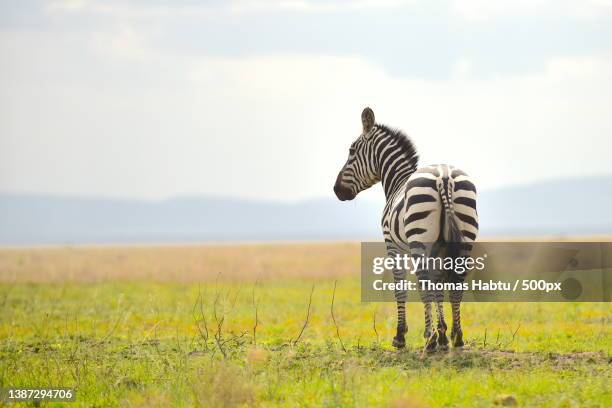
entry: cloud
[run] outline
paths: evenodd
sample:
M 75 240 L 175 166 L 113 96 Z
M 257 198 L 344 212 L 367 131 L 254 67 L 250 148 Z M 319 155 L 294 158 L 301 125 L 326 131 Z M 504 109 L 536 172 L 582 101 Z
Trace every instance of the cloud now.
M 125 17 L 184 16 L 205 15 L 224 13 L 255 13 L 284 11 L 314 13 L 339 13 L 363 10 L 384 9 L 403 9 L 414 10 L 424 8 L 436 8 L 440 11 L 448 10 L 460 17 L 473 22 L 484 22 L 500 18 L 524 16 L 587 18 L 592 18 L 611 13 L 612 1 L 606 0 L 452 0 L 433 3 L 423 0 L 251 0 L 233 0 L 200 2 L 187 0 L 183 1 L 125 1 L 109 0 L 105 1 L 95 0 L 52 0 L 47 3 L 47 11 L 68 13 L 83 12 L 110 14 Z
M 561 57 L 551 60 L 547 65 L 547 72 L 551 78 L 557 81 L 570 80 L 583 80 L 587 81 L 600 80 L 608 80 L 612 79 L 612 67 L 610 58 L 585 57 L 573 58 Z
M 37 191 L 160 198 L 177 194 L 211 193 L 237 196 L 294 199 L 330 194 L 333 178 L 344 161 L 351 141 L 359 134 L 361 108 L 372 105 L 380 121 L 409 131 L 422 155 L 423 163 L 450 162 L 465 168 L 484 188 L 550 178 L 609 172 L 607 153 L 611 147 L 612 61 L 609 57 L 562 57 L 549 59 L 539 72 L 481 78 L 472 75 L 478 63 L 466 56 L 455 59 L 456 74 L 446 79 L 435 79 L 392 76 L 380 65 L 358 56 L 316 56 L 300 54 L 238 57 L 218 56 L 169 55 L 148 46 L 146 35 L 118 27 L 100 41 L 66 33 L 50 37 L 39 34 L 0 36 L 0 50 L 18 43 L 3 64 L 0 125 L 0 190 Z M 145 58 L 132 58 L 146 49 Z
M 356 56 L 382 66 L 392 76 L 448 79 L 460 71 L 475 77 L 488 77 L 541 71 L 549 59 L 565 56 L 573 58 L 589 55 L 612 55 L 608 39 L 612 34 L 612 9 L 594 3 L 562 2 L 558 5 L 543 0 L 508 2 L 457 1 L 453 3 L 413 1 L 369 1 L 257 0 L 215 1 L 203 3 L 191 1 L 168 2 L 160 1 L 81 1 L 75 2 L 49 3 L 45 29 L 49 31 L 75 30 L 86 36 L 93 32 L 100 37 L 99 42 L 111 41 L 120 29 L 126 37 L 114 46 L 126 45 L 125 53 L 132 47 L 135 54 L 140 54 L 145 40 L 148 47 L 169 55 L 221 57 L 237 57 L 271 55 L 331 55 L 347 57 Z M 572 10 L 591 8 L 596 18 L 582 18 Z M 455 65 L 463 57 L 463 65 Z
M 284 11 L 314 13 L 342 12 L 358 10 L 397 8 L 415 3 L 414 1 L 404 0 L 347 0 L 325 1 L 301 0 L 239 0 L 213 1 L 204 3 L 189 1 L 176 2 L 118 1 L 72 0 L 54 0 L 47 5 L 46 9 L 50 12 L 75 13 L 92 13 L 134 18 L 190 16 L 201 16 L 225 14 L 258 13 Z
M 74 12 L 82 10 L 88 7 L 92 4 L 90 0 L 55 0 L 50 2 L 49 2 L 47 6 L 47 10 L 52 11 L 70 12 Z
M 468 20 L 475 22 L 485 22 L 500 18 L 537 16 L 545 18 L 557 17 L 586 18 L 594 18 L 604 15 L 609 14 L 612 9 L 612 1 L 608 0 L 497 0 L 493 1 L 489 0 L 451 0 L 451 9 L 460 16 Z
M 412 4 L 414 4 L 414 1 L 396 0 L 369 0 L 337 1 L 320 1 L 298 0 L 243 0 L 239 1 L 234 1 L 228 9 L 234 12 L 242 12 L 272 10 L 288 10 L 319 13 L 324 12 L 335 12 L 387 8 L 396 8 Z
M 521 20 L 517 31 L 516 20 L 471 24 L 424 10 L 403 15 L 400 9 L 352 10 L 340 19 L 332 12 L 316 13 L 288 11 L 246 13 L 232 17 L 187 12 L 200 5 L 186 0 L 171 8 L 178 14 L 164 14 L 172 2 L 126 2 L 57 3 L 36 26 L 5 27 L 0 33 L 0 134 L 0 190 L 10 190 L 148 197 L 206 193 L 289 199 L 326 195 L 354 137 L 359 134 L 361 108 L 371 104 L 381 122 L 406 129 L 413 137 L 425 162 L 450 162 L 466 168 L 484 188 L 554 177 L 610 172 L 607 155 L 611 149 L 612 59 L 603 20 L 570 23 L 562 18 L 549 26 L 544 20 Z M 223 2 L 213 2 L 209 9 L 225 7 Z
M 382 67 L 392 76 L 437 79 L 448 79 L 467 67 L 456 65 L 459 58 L 469 62 L 469 76 L 484 78 L 499 75 L 526 74 L 541 71 L 549 59 L 560 57 L 607 56 L 612 55 L 608 39 L 612 34 L 612 8 L 606 6 L 608 0 L 550 2 L 541 0 L 509 2 L 447 1 L 391 1 L 255 0 L 209 1 L 179 0 L 175 1 L 153 0 L 54 0 L 45 2 L 14 2 L 3 4 L 0 25 L 4 32 L 32 30 L 53 35 L 58 32 L 71 32 L 88 38 L 95 34 L 98 43 L 115 41 L 116 52 L 128 53 L 132 50 L 137 58 L 141 58 L 145 47 L 168 55 L 222 57 L 237 57 L 270 55 L 357 56 Z M 594 9 L 589 18 L 582 17 L 578 10 Z
M 118 23 L 114 30 L 96 31 L 92 33 L 91 38 L 92 47 L 98 52 L 114 57 L 122 59 L 133 59 L 140 60 L 152 57 L 154 51 L 151 46 L 150 42 L 151 34 L 137 29 L 132 25 L 127 23 Z

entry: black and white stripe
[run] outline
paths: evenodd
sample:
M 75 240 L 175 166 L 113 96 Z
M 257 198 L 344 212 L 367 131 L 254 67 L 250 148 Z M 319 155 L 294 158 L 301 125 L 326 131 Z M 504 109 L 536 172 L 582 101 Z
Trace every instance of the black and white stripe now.
M 427 255 L 432 256 L 465 256 L 470 251 L 478 233 L 478 218 L 476 206 L 476 188 L 469 176 L 458 168 L 445 164 L 434 165 L 418 168 L 418 155 L 410 139 L 400 131 L 375 123 L 373 110 L 366 108 L 362 114 L 363 132 L 351 146 L 348 160 L 338 175 L 334 189 L 340 200 L 352 200 L 358 193 L 381 181 L 387 200 L 382 217 L 382 228 L 389 256 L 406 253 L 414 257 Z M 445 347 L 448 343 L 443 310 L 443 294 L 421 291 L 421 298 L 424 304 L 425 318 L 425 336 L 428 348 L 433 349 L 438 345 Z M 397 333 L 394 339 L 394 345 L 402 348 L 405 344 L 406 321 L 405 316 L 406 291 L 396 291 L 398 317 Z M 451 337 L 455 346 L 463 345 L 460 317 L 460 304 L 462 292 L 449 292 L 453 315 L 453 325 Z M 418 279 L 462 281 L 465 276 L 454 273 L 445 275 L 439 271 L 417 270 Z M 435 302 L 438 319 L 437 330 L 432 330 L 431 302 Z M 397 270 L 393 274 L 396 281 L 405 279 L 405 271 Z

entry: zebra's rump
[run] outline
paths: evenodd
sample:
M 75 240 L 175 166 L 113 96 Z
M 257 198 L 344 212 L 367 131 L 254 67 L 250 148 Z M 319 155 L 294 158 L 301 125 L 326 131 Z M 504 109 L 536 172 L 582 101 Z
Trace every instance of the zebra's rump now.
M 462 170 L 446 164 L 427 166 L 420 168 L 408 178 L 404 187 L 390 200 L 383 216 L 383 230 L 386 238 L 407 249 L 414 243 L 432 243 L 440 240 L 445 241 L 459 241 L 468 243 L 475 241 L 478 231 L 478 218 L 476 204 L 476 187 L 468 175 Z

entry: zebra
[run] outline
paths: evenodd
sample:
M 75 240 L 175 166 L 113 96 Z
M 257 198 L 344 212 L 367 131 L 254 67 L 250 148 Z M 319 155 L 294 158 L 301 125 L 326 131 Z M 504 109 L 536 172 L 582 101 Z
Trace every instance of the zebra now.
M 418 168 L 419 156 L 411 140 L 400 130 L 376 123 L 373 110 L 366 106 L 361 115 L 363 132 L 350 146 L 348 159 L 338 174 L 334 187 L 337 198 L 342 201 L 354 199 L 358 193 L 381 181 L 387 202 L 383 211 L 381 223 L 388 256 L 408 253 L 411 257 L 434 256 L 455 258 L 469 255 L 478 233 L 478 218 L 476 204 L 476 188 L 469 176 L 459 168 L 445 164 L 432 165 Z M 423 289 L 419 283 L 419 296 L 424 305 L 425 327 L 424 334 L 426 350 L 448 349 L 447 327 L 443 310 L 444 292 Z M 451 342 L 454 348 L 464 346 L 460 308 L 463 291 L 458 289 L 449 291 L 452 314 Z M 397 330 L 392 345 L 398 349 L 405 347 L 405 336 L 407 329 L 405 313 L 406 290 L 395 290 L 395 297 L 397 308 Z M 463 289 L 465 274 L 431 270 L 420 267 L 415 272 L 420 284 L 425 280 L 436 282 L 453 282 Z M 406 270 L 393 270 L 394 282 L 405 280 Z M 432 303 L 436 304 L 437 328 L 432 330 Z

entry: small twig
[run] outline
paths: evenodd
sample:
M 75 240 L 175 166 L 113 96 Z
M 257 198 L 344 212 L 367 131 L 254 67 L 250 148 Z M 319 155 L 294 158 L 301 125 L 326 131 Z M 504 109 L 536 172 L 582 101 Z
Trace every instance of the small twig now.
M 483 348 L 486 348 L 487 336 L 487 329 L 485 326 L 484 339 L 483 344 Z
M 176 328 L 176 334 L 175 336 L 176 340 L 177 350 L 180 354 L 184 354 L 183 349 L 181 345 L 179 334 L 179 327 L 177 323 Z
M 119 324 L 122 319 L 124 320 L 126 319 L 129 312 L 129 310 L 122 315 L 119 315 L 114 325 L 110 331 L 100 340 L 94 344 L 92 345 L 95 347 L 102 345 L 107 340 L 113 335 L 119 325 Z
M 376 342 L 379 343 L 379 334 L 377 330 L 376 323 L 376 318 L 377 310 L 375 309 L 373 313 L 373 329 L 375 333 L 376 337 Z
M 334 287 L 333 292 L 331 304 L 331 316 L 336 329 L 336 333 L 341 346 L 344 352 L 346 352 L 347 351 L 344 345 L 340 335 L 339 328 L 336 321 L 334 314 L 334 306 L 335 296 L 337 284 L 337 279 L 334 283 Z
M 217 331 L 215 334 L 214 338 L 217 345 L 224 358 L 227 358 L 227 355 L 223 347 L 224 342 L 222 340 L 222 328 L 225 317 L 226 316 L 222 316 L 220 320 L 217 320 Z
M 428 346 L 430 342 L 438 332 L 437 329 L 433 329 L 431 334 L 430 336 L 425 343 L 425 344 L 422 350 L 421 357 L 422 358 L 423 358 L 426 352 Z
M 159 340 L 157 332 L 158 325 L 156 324 L 154 327 L 154 339 L 153 344 L 159 357 L 160 357 L 161 361 L 163 361 L 165 365 L 168 365 L 167 358 L 165 354 L 163 354 L 159 348 Z
M 313 282 L 310 294 L 307 312 L 306 318 L 299 334 L 296 339 L 292 342 L 294 347 L 297 344 L 306 328 L 309 322 L 310 314 L 311 310 L 312 298 L 315 286 Z
M 236 302 L 240 289 L 240 287 L 236 293 L 233 300 L 230 304 L 231 308 L 227 311 L 225 305 L 221 305 L 221 311 L 219 314 L 218 309 L 222 296 L 221 289 L 220 291 L 217 286 L 215 297 L 213 304 L 213 316 L 217 327 L 213 337 L 216 344 L 224 359 L 228 358 L 227 352 L 224 346 L 232 341 L 238 344 L 240 339 L 248 333 L 244 332 L 237 336 L 230 331 L 227 337 L 223 335 L 223 327 L 227 314 L 232 312 L 236 304 Z M 228 295 L 222 300 L 225 302 L 229 302 Z
M 144 335 L 143 338 L 145 342 L 148 341 L 149 338 L 160 323 L 158 320 Z
M 257 345 L 257 339 L 256 335 L 258 324 L 258 302 L 255 301 L 255 290 L 258 282 L 256 280 L 253 286 L 252 295 L 252 303 L 254 310 L 254 316 L 253 337 L 253 343 L 256 348 Z
M 506 347 L 513 343 L 516 335 L 521 325 L 519 323 L 515 331 L 513 332 L 511 340 L 503 347 Z
M 242 289 L 242 284 L 240 284 L 231 303 L 231 309 L 233 310 L 235 307 L 237 300 L 238 297 Z
M 202 292 L 200 286 L 198 286 L 199 293 L 195 303 L 192 311 L 196 326 L 200 336 L 203 340 L 205 349 L 208 350 L 209 331 L 206 316 L 204 312 L 203 303 L 203 299 Z M 196 308 L 198 308 L 199 314 L 199 320 L 196 314 Z M 202 330 L 201 323 L 202 323 L 204 327 L 204 331 Z
M 205 343 L 205 347 L 208 348 L 209 331 L 206 317 L 204 313 L 202 304 L 202 300 L 200 300 L 200 310 L 201 320 L 204 326 L 204 332 L 203 334 L 201 330 L 198 322 L 198 327 L 199 331 L 203 338 Z
M 216 291 L 215 298 L 213 304 L 213 316 L 215 320 L 217 326 L 216 331 L 214 335 L 214 339 L 217 346 L 225 359 L 227 355 L 223 347 L 222 334 L 222 329 L 225 317 L 224 315 L 219 316 L 217 312 L 217 308 L 219 301 L 221 295 L 219 290 L 217 288 Z
M 222 345 L 229 344 L 227 343 L 233 342 L 236 344 L 240 344 L 239 340 L 243 338 L 243 337 L 247 335 L 247 332 L 243 332 L 237 335 L 230 332 L 231 336 L 231 337 L 221 342 Z

